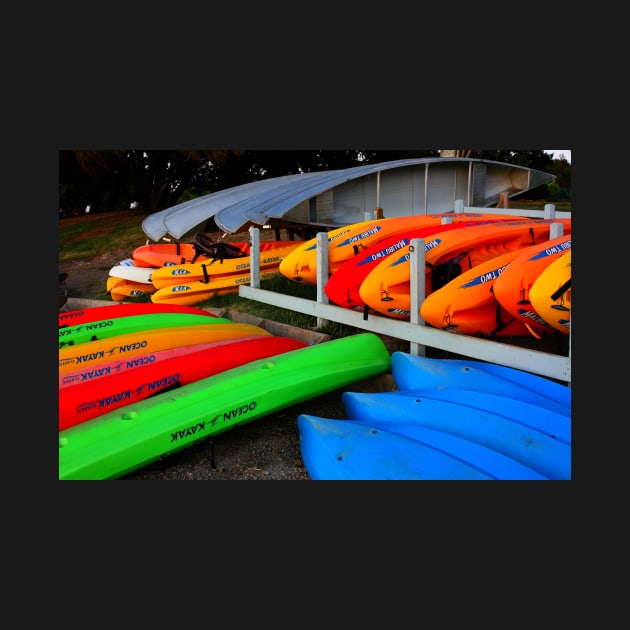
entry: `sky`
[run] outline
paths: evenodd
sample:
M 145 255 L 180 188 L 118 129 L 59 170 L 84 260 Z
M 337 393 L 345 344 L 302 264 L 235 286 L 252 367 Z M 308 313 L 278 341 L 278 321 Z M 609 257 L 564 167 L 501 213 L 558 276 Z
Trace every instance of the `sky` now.
M 551 154 L 553 159 L 560 159 L 563 155 L 569 164 L 571 162 L 571 150 L 550 150 L 544 149 L 545 153 Z

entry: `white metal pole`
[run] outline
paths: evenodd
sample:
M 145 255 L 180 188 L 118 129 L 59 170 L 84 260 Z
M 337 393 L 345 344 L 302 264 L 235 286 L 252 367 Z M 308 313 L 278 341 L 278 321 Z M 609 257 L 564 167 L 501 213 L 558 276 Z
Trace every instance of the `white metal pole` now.
M 424 321 L 420 314 L 420 307 L 426 296 L 425 267 L 425 240 L 422 238 L 415 238 L 410 241 L 409 249 L 410 255 L 409 263 L 410 265 L 410 323 L 417 325 L 423 325 Z M 426 352 L 426 347 L 417 343 L 412 341 L 410 344 L 410 354 L 418 356 L 425 356 Z
M 260 230 L 252 225 L 249 229 L 250 239 L 250 285 L 254 288 L 260 288 Z
M 323 304 L 328 304 L 329 300 L 325 292 L 325 285 L 328 279 L 328 234 L 325 232 L 319 232 L 316 234 L 317 246 L 317 255 L 316 259 L 317 263 L 317 302 Z M 329 323 L 327 319 L 317 316 L 317 328 L 321 328 Z

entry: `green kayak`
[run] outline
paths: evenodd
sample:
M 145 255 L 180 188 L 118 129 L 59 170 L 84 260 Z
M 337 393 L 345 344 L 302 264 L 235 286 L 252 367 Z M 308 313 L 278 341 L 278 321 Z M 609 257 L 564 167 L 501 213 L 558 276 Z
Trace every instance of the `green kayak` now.
M 199 314 L 165 312 L 161 313 L 143 314 L 119 317 L 89 322 L 67 327 L 59 328 L 59 348 L 109 338 L 120 335 L 153 329 L 180 326 L 231 323 L 229 319 Z
M 299 349 L 243 365 L 127 406 L 59 432 L 59 480 L 101 480 L 117 478 L 203 440 L 270 414 L 281 409 L 375 375 L 386 372 L 390 369 L 390 354 L 381 339 L 373 333 L 362 333 Z

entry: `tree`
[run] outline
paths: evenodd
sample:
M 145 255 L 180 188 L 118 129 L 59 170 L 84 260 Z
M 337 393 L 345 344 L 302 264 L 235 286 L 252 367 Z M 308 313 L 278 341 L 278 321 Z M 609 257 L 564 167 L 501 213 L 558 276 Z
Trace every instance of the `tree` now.
M 67 214 L 77 214 L 83 211 L 88 204 L 95 210 L 100 207 L 116 209 L 109 204 L 115 204 L 118 194 L 119 180 L 117 175 L 124 162 L 122 153 L 118 151 L 59 151 L 59 207 Z
M 90 204 L 94 212 L 126 209 L 134 202 L 141 211 L 149 213 L 175 205 L 185 190 L 192 186 L 209 187 L 205 192 L 213 192 L 221 187 L 219 181 L 213 181 L 213 170 L 233 156 L 245 151 L 193 151 L 119 150 L 91 151 L 60 151 L 59 188 L 59 205 L 69 213 L 75 213 Z
M 68 150 L 59 152 L 59 204 L 66 214 L 81 214 L 89 203 L 92 212 L 128 209 L 133 205 L 139 213 L 147 214 L 171 207 L 189 199 L 254 181 L 290 174 L 338 169 L 393 160 L 440 156 L 440 150 L 371 150 L 361 149 L 284 151 L 280 150 L 150 150 L 123 149 L 102 151 L 90 150 Z M 485 150 L 461 149 L 451 151 L 457 156 L 511 163 L 555 174 L 561 188 L 570 188 L 570 165 L 564 160 L 553 160 L 545 151 Z M 536 192 L 544 197 L 544 189 Z
M 556 182 L 562 191 L 566 191 L 565 195 L 568 194 L 571 188 L 571 164 L 563 157 L 561 158 L 552 160 L 547 172 L 554 174 L 556 178 Z

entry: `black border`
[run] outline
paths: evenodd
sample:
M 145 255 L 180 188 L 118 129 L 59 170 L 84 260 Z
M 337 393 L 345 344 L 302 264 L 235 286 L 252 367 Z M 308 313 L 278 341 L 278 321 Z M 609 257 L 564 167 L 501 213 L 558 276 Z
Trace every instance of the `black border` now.
M 535 149 L 541 147 L 571 147 L 573 208 L 578 213 L 577 232 L 589 208 L 595 208 L 594 184 L 602 181 L 602 165 L 589 149 L 575 145 L 575 130 L 568 102 L 551 108 L 549 96 L 542 92 L 506 96 L 505 86 L 498 84 L 475 99 L 458 90 L 439 87 L 419 93 L 414 89 L 385 90 L 374 76 L 362 83 L 355 80 L 340 93 L 334 85 L 285 85 L 281 91 L 278 77 L 270 86 L 263 79 L 246 84 L 233 81 L 230 87 L 209 85 L 210 98 L 192 98 L 181 88 L 173 87 L 158 95 L 131 89 L 131 85 L 117 90 L 116 98 L 89 93 L 56 109 L 50 149 L 40 156 L 49 174 L 44 183 L 32 181 L 36 173 L 27 173 L 22 189 L 28 191 L 28 204 L 33 214 L 23 213 L 29 224 L 34 214 L 41 234 L 56 233 L 58 167 L 57 150 L 77 148 L 145 148 L 149 149 L 192 148 L 297 149 L 326 148 L 401 149 L 447 147 Z M 435 522 L 436 512 L 462 500 L 461 492 L 470 497 L 459 504 L 460 518 L 478 517 L 489 501 L 491 514 L 495 512 L 497 494 L 505 507 L 510 505 L 520 513 L 549 511 L 546 520 L 555 518 L 569 486 L 521 484 L 489 487 L 436 484 L 335 484 L 285 484 L 229 484 L 209 485 L 137 484 L 97 485 L 58 484 L 54 493 L 70 516 L 85 509 L 115 510 L 123 520 L 135 514 L 142 520 L 150 513 L 164 525 L 175 522 L 176 529 L 202 514 L 198 500 L 217 516 L 204 524 L 225 528 L 224 517 L 252 519 L 252 527 L 260 527 L 260 518 L 284 522 L 284 529 L 305 525 L 321 509 L 330 515 L 330 520 L 315 519 L 324 527 L 339 528 L 344 519 L 362 520 L 361 529 L 370 531 L 375 519 L 411 517 L 409 501 L 415 503 L 414 517 Z M 36 265 L 37 278 L 45 278 L 45 304 L 57 304 L 56 247 L 52 244 L 44 273 L 41 264 Z M 48 464 L 45 476 L 56 482 L 58 468 L 50 433 L 37 460 Z M 55 379 L 45 376 L 53 386 L 36 417 L 54 428 L 51 411 L 56 403 Z M 579 415 L 585 387 L 580 368 L 573 365 L 574 412 Z M 582 357 L 588 315 L 578 317 L 578 356 Z M 589 440 L 576 439 L 575 481 L 582 476 L 581 450 Z M 52 345 L 45 326 L 41 347 Z M 521 503 L 523 493 L 529 496 L 528 509 Z

